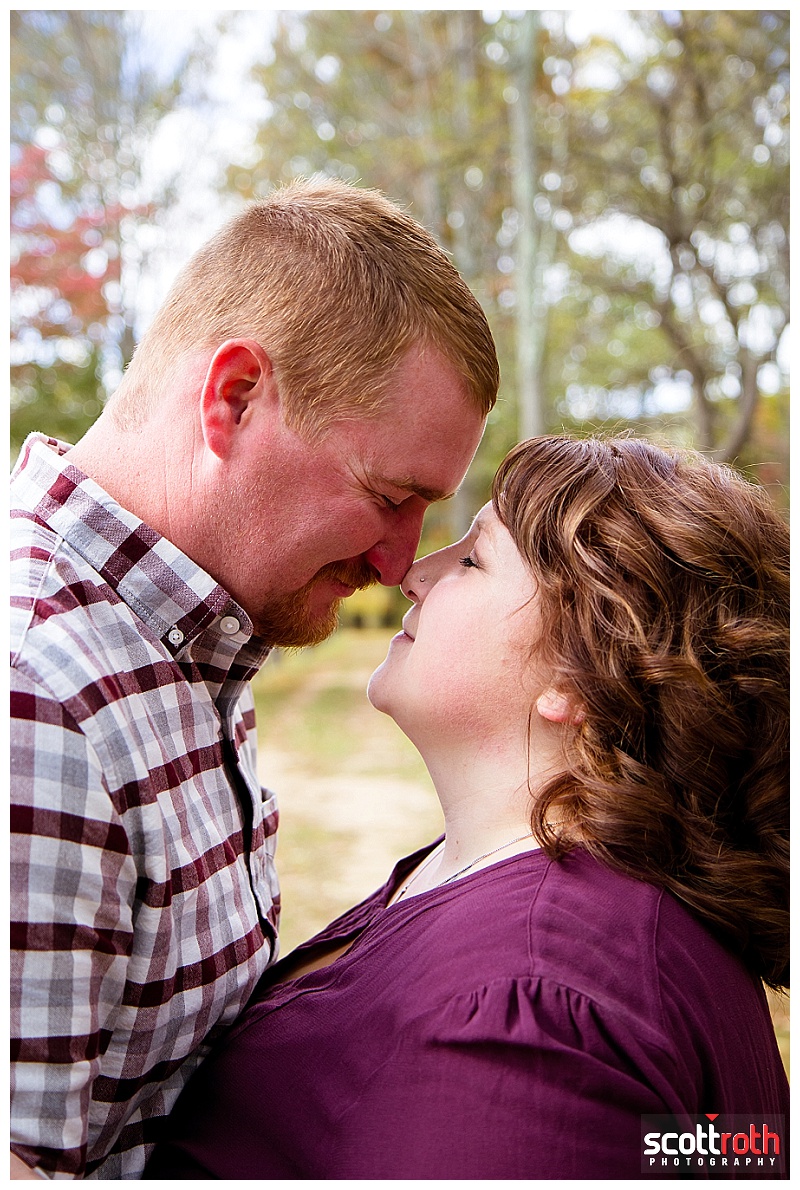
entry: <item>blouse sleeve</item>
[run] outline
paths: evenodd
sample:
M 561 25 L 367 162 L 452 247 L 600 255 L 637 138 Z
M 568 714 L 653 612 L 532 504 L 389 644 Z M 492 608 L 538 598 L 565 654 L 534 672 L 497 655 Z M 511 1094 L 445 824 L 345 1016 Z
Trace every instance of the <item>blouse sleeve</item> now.
M 498 1179 L 640 1177 L 642 1153 L 641 1115 L 666 1113 L 675 1103 L 674 1072 L 669 1056 L 659 1048 L 657 1032 L 650 1037 L 644 1021 L 632 1030 L 630 1018 L 602 1008 L 586 996 L 549 980 L 529 979 L 503 980 L 450 1001 L 436 1015 L 420 1018 L 398 1038 L 393 1061 L 377 1070 L 337 1128 L 355 1150 L 343 1155 L 345 1167 L 360 1164 L 374 1178 Z

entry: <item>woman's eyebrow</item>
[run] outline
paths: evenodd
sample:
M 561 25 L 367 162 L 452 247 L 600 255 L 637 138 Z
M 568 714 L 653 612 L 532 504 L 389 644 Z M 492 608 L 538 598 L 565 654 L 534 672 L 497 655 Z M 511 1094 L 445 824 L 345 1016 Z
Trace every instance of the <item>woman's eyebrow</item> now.
M 480 514 L 477 515 L 469 532 L 474 535 L 473 548 L 480 543 L 481 549 L 488 547 L 493 553 L 496 553 L 496 542 L 495 537 L 492 531 L 492 523 L 480 518 Z

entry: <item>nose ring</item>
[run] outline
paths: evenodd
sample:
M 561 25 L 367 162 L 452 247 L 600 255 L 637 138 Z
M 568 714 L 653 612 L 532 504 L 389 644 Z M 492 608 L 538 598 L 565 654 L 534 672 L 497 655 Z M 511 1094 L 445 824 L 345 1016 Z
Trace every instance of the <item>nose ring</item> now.
M 417 581 L 420 583 L 420 584 L 425 582 L 427 580 L 423 577 L 419 577 Z

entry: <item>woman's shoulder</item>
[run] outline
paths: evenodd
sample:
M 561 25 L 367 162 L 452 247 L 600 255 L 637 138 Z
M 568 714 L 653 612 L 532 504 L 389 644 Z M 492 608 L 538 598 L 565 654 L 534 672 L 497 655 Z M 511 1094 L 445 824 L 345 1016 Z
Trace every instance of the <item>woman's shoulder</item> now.
M 712 962 L 726 979 L 734 972 L 749 979 L 742 965 L 687 906 L 660 885 L 627 873 L 577 847 L 560 860 L 549 862 L 531 913 L 530 922 L 537 939 L 537 951 L 542 961 L 569 962 L 586 955 L 590 969 L 600 972 L 604 982 L 620 981 L 630 988 L 649 970 L 662 977 L 677 969 L 686 977 L 687 958 L 694 956 L 703 966 Z
M 671 1085 L 739 1094 L 749 1078 L 779 1084 L 782 1077 L 763 988 L 740 961 L 687 908 L 666 890 L 612 868 L 577 848 L 557 862 L 540 855 L 497 871 L 494 904 L 484 895 L 485 912 L 473 916 L 471 938 L 476 952 L 470 975 L 463 966 L 451 998 L 440 1003 L 435 1025 L 439 1041 L 523 1046 L 536 1053 L 590 1054 L 607 1064 L 632 1064 L 668 1097 Z
M 661 886 L 621 871 L 577 846 L 558 861 L 548 861 L 529 908 L 528 927 L 532 962 L 536 973 L 573 981 L 581 992 L 616 996 L 627 1002 L 641 999 L 651 988 L 656 1012 L 664 984 L 679 980 L 691 996 L 693 983 L 699 972 L 709 967 L 718 973 L 722 984 L 733 979 L 752 983 L 743 966 L 687 907 Z
M 438 925 L 429 917 L 428 931 L 439 935 L 438 948 L 446 947 L 454 961 L 455 978 L 464 981 L 471 974 L 471 987 L 494 986 L 520 979 L 528 986 L 531 979 L 561 997 L 563 988 L 610 1013 L 616 1013 L 659 1031 L 670 1031 L 669 1020 L 702 997 L 726 998 L 736 988 L 748 1002 L 753 998 L 753 982 L 743 966 L 688 909 L 662 888 L 612 868 L 578 847 L 556 862 L 537 852 L 517 857 L 484 872 L 483 876 L 441 905 Z

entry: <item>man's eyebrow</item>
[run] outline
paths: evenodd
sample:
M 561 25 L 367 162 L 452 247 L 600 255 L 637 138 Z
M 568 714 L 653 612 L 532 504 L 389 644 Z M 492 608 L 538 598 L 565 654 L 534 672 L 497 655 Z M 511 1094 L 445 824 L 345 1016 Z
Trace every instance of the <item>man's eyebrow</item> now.
M 452 499 L 456 495 L 455 491 L 447 492 L 440 489 L 431 488 L 419 483 L 413 478 L 396 479 L 375 476 L 375 482 L 383 483 L 390 487 L 408 492 L 419 496 L 427 502 L 432 503 L 440 502 Z

